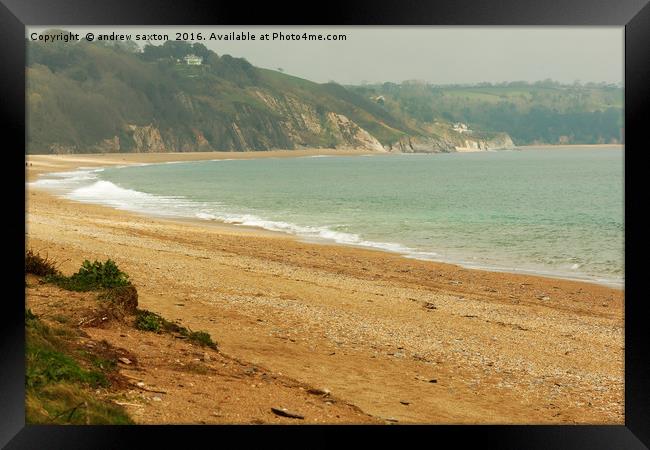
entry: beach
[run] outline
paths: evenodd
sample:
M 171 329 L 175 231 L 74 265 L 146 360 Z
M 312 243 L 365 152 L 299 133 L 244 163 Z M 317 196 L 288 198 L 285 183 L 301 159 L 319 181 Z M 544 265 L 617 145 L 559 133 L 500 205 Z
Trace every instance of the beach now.
M 624 291 L 596 284 L 501 272 L 475 270 L 447 264 L 409 259 L 383 251 L 305 242 L 280 233 L 213 222 L 159 219 L 101 206 L 59 199 L 42 190 L 26 189 L 26 246 L 57 259 L 64 274 L 74 273 L 84 259 L 114 259 L 138 288 L 140 306 L 196 330 L 206 330 L 219 342 L 222 353 L 312 386 L 323 388 L 372 417 L 405 423 L 488 424 L 624 424 Z M 245 158 L 368 154 L 364 152 L 319 149 L 298 151 L 27 156 L 26 179 L 31 182 L 44 173 L 124 164 Z

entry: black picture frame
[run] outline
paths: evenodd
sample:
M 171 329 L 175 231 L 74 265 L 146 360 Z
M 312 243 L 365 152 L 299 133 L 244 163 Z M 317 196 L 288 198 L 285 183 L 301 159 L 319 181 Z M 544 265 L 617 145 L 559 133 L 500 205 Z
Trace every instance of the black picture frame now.
M 224 435 L 244 443 L 250 442 L 252 435 L 291 444 L 289 433 L 310 433 L 309 441 L 295 440 L 308 446 L 319 441 L 328 442 L 334 431 L 353 434 L 361 430 L 374 439 L 406 439 L 405 433 L 417 432 L 430 446 L 452 441 L 457 445 L 476 443 L 490 448 L 545 449 L 577 448 L 600 449 L 638 449 L 650 445 L 650 375 L 643 309 L 640 256 L 643 241 L 642 220 L 634 220 L 633 215 L 643 213 L 641 184 L 644 179 L 642 163 L 644 124 L 650 116 L 648 101 L 650 77 L 650 7 L 647 0 L 503 0 L 499 1 L 447 0 L 434 2 L 397 0 L 344 2 L 336 0 L 323 3 L 259 3 L 194 0 L 114 0 L 110 2 L 93 2 L 81 0 L 0 0 L 0 108 L 6 175 L 24 180 L 24 155 L 19 152 L 25 145 L 25 26 L 34 25 L 355 25 L 549 25 L 595 26 L 612 25 L 625 26 L 625 268 L 625 426 L 502 426 L 330 427 L 312 426 L 291 428 L 264 426 L 253 427 L 171 426 L 122 427 L 26 426 L 24 415 L 24 302 L 23 267 L 25 244 L 18 234 L 25 231 L 24 211 L 25 191 L 20 180 L 10 180 L 5 190 L 9 211 L 4 217 L 5 235 L 5 283 L 15 289 L 3 291 L 0 354 L 3 369 L 0 378 L 0 445 L 10 448 L 131 448 L 144 437 L 150 446 L 177 441 L 186 445 L 198 438 L 214 438 L 213 445 L 224 444 Z

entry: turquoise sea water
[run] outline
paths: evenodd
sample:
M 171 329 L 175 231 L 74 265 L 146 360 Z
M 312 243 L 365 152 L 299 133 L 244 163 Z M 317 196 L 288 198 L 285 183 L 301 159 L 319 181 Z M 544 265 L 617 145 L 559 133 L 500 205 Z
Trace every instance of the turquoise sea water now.
M 294 234 L 309 240 L 327 241 L 394 251 L 409 257 L 454 262 L 468 266 L 585 279 L 611 284 L 623 284 L 624 228 L 623 151 L 618 148 L 592 149 L 532 150 L 422 155 L 381 155 L 349 157 L 307 157 L 284 159 L 230 160 L 159 164 L 82 171 L 53 175 L 35 184 L 54 189 L 69 198 L 162 216 L 187 217 L 256 226 Z

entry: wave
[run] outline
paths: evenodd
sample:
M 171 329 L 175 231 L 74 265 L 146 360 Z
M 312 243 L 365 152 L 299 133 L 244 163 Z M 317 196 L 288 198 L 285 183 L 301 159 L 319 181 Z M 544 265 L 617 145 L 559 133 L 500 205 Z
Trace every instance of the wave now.
M 215 221 L 240 226 L 253 227 L 290 234 L 306 240 L 332 242 L 340 244 L 392 252 L 409 258 L 455 264 L 468 268 L 516 273 L 521 273 L 592 282 L 619 287 L 623 287 L 623 280 L 556 271 L 507 267 L 441 256 L 437 252 L 411 248 L 398 243 L 367 240 L 358 234 L 336 230 L 326 226 L 313 226 L 268 219 L 254 214 L 226 211 L 223 205 L 218 202 L 201 202 L 180 196 L 167 196 L 147 193 L 122 187 L 98 177 L 104 168 L 83 168 L 75 171 L 52 173 L 27 185 L 48 190 L 70 200 L 104 205 L 120 209 L 159 217 L 190 218 L 208 221 Z M 572 264 L 569 270 L 573 272 L 579 268 L 580 264 Z
M 415 252 L 416 251 L 397 243 L 369 241 L 356 234 L 333 230 L 328 227 L 298 225 L 293 223 L 265 219 L 259 216 L 247 214 L 218 213 L 202 211 L 194 215 L 196 218 L 204 220 L 212 220 L 235 225 L 261 228 L 271 231 L 281 232 L 298 236 L 303 238 L 330 241 L 341 244 L 378 249 L 404 254 Z
M 80 187 L 64 195 L 65 198 L 78 201 L 101 204 L 111 206 L 116 208 L 164 216 L 182 217 L 186 215 L 188 208 L 193 206 L 192 202 L 184 200 L 180 197 L 164 196 L 160 196 L 120 187 L 111 182 L 99 180 L 88 186 Z
M 166 196 L 151 194 L 121 187 L 109 181 L 100 180 L 97 175 L 103 169 L 93 169 L 50 174 L 51 178 L 40 179 L 30 184 L 34 186 L 58 191 L 64 198 L 81 202 L 99 204 L 125 210 L 158 216 L 194 218 L 202 220 L 211 220 L 236 225 L 260 228 L 295 235 L 303 238 L 330 241 L 341 244 L 378 249 L 403 254 L 417 254 L 417 251 L 397 243 L 387 242 L 378 242 L 367 240 L 356 234 L 333 230 L 325 226 L 309 226 L 267 219 L 253 214 L 226 212 L 218 202 L 199 202 L 180 196 Z

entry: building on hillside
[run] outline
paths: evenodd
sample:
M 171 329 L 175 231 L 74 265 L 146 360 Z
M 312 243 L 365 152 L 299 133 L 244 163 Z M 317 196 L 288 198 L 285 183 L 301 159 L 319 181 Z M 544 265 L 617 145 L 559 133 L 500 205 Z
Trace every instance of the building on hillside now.
M 459 133 L 462 133 L 471 132 L 471 131 L 466 124 L 461 122 L 458 122 L 453 124 L 453 130 Z
M 187 54 L 183 59 L 187 65 L 201 65 L 202 63 L 203 58 L 193 54 Z

